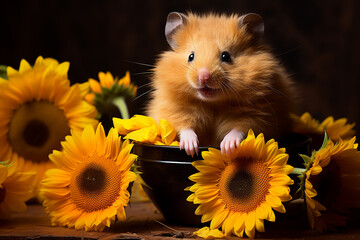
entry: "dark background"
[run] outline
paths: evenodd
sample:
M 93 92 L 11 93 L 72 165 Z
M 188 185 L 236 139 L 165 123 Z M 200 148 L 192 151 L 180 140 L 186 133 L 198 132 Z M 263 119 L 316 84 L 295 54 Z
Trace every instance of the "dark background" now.
M 360 1 L 355 0 L 335 1 L 328 0 L 306 1 L 270 1 L 266 0 L 256 1 L 251 0 L 229 1 L 191 0 L 177 1 L 160 0 L 148 1 L 75 1 L 54 1 L 50 0 L 6 1 L 1 0 L 0 5 L 0 63 L 17 68 L 22 58 L 33 64 L 37 56 L 52 57 L 60 61 L 70 61 L 69 79 L 74 83 L 87 81 L 89 77 L 97 79 L 98 71 L 109 71 L 118 76 L 123 76 L 126 70 L 130 70 L 133 82 L 139 86 L 138 96 L 150 90 L 146 85 L 150 77 L 148 73 L 150 67 L 132 63 L 130 61 L 153 65 L 157 55 L 168 48 L 164 35 L 164 27 L 167 15 L 170 11 L 205 13 L 211 11 L 222 13 L 241 13 L 256 12 L 263 16 L 265 24 L 265 38 L 297 84 L 300 98 L 296 113 L 300 114 L 307 111 L 321 121 L 330 114 L 336 118 L 347 117 L 350 122 L 360 123 L 360 82 Z M 148 98 L 146 94 L 131 103 L 131 114 L 143 114 L 143 109 Z

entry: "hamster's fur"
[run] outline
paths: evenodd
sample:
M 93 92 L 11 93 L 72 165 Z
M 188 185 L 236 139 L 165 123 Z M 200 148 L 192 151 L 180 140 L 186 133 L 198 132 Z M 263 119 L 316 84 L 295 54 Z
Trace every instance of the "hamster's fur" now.
M 202 16 L 190 13 L 186 15 L 179 13 L 169 13 L 166 27 L 166 37 L 172 49 L 161 54 L 155 66 L 152 82 L 153 91 L 152 96 L 147 108 L 147 114 L 156 120 L 167 119 L 180 134 L 180 147 L 185 149 L 188 154 L 192 155 L 197 152 L 198 146 L 206 146 L 221 147 L 222 152 L 231 154 L 251 128 L 256 134 L 263 132 L 267 139 L 278 138 L 287 133 L 291 126 L 289 115 L 291 109 L 293 92 L 289 78 L 284 69 L 276 59 L 262 39 L 263 27 L 262 19 L 258 14 L 234 15 L 229 16 L 212 14 Z

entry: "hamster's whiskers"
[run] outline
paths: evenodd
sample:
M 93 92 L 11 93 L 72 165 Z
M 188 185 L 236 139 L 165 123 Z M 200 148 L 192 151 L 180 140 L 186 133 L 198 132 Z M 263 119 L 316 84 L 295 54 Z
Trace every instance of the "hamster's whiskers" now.
M 135 76 L 138 75 L 149 75 L 150 76 L 154 73 L 150 71 L 148 71 L 146 72 L 132 73 L 131 75 Z
M 233 93 L 239 97 L 240 98 L 236 98 L 241 100 L 243 104 L 249 104 L 253 106 L 255 106 L 255 104 L 253 102 L 249 101 L 245 102 L 242 96 L 236 90 L 232 88 L 230 84 L 227 83 L 229 82 L 224 82 L 224 86 L 228 87 Z M 243 87 L 256 93 L 256 92 L 260 91 L 259 90 L 252 86 L 247 85 L 241 82 L 239 82 Z M 271 103 L 265 96 L 261 95 L 262 99 L 270 106 L 271 112 L 273 114 L 275 114 L 275 110 L 272 105 Z M 231 79 L 225 78 L 228 81 Z M 273 87 L 269 86 L 270 89 L 273 89 L 271 88 Z M 278 92 L 280 92 L 279 90 Z M 239 104 L 239 101 L 238 102 Z
M 232 93 L 238 97 L 235 98 L 236 100 L 239 105 L 252 104 L 245 101 L 245 100 L 241 94 L 239 94 L 239 92 L 234 89 L 229 82 L 228 79 L 224 78 L 228 81 L 223 81 L 221 85 L 222 86 L 226 89 L 229 94 Z
M 151 89 L 139 95 L 132 100 L 132 102 L 133 102 L 138 99 L 150 93 L 156 89 Z
M 186 99 L 189 99 L 189 96 L 192 96 L 192 93 L 191 92 L 193 91 L 192 87 L 187 87 L 187 91 L 184 91 L 184 92 Z
M 156 66 L 154 65 L 144 63 L 138 62 L 127 60 L 121 60 L 125 62 L 139 65 L 153 68 Z
M 142 88 L 151 86 L 153 84 L 150 82 L 148 83 L 146 83 L 140 86 L 138 86 L 138 89 L 141 89 Z
M 281 91 L 269 85 L 267 85 L 267 88 L 275 92 L 275 93 L 279 93 L 278 94 L 283 96 L 288 99 L 291 100 L 291 96 L 290 98 L 288 95 Z
M 299 45 L 286 51 L 278 54 L 274 56 L 276 57 L 276 58 L 287 54 L 295 51 L 302 47 L 303 46 Z

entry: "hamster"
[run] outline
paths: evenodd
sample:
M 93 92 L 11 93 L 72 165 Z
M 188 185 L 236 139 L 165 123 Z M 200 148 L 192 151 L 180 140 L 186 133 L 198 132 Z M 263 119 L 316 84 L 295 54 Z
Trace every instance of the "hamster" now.
M 222 153 L 231 155 L 246 136 L 250 128 L 257 134 L 264 133 L 266 138 L 279 138 L 288 132 L 291 127 L 290 113 L 292 106 L 293 91 L 291 82 L 285 70 L 275 58 L 263 40 L 264 24 L 262 18 L 257 14 L 251 13 L 244 15 L 218 15 L 211 13 L 206 15 L 186 14 L 173 12 L 168 15 L 165 30 L 165 36 L 172 50 L 163 52 L 155 64 L 152 82 L 152 97 L 147 106 L 147 115 L 158 121 L 163 118 L 168 120 L 179 134 L 180 142 L 180 149 L 185 149 L 186 153 L 191 156 L 198 153 L 198 146 L 205 146 L 220 147 Z

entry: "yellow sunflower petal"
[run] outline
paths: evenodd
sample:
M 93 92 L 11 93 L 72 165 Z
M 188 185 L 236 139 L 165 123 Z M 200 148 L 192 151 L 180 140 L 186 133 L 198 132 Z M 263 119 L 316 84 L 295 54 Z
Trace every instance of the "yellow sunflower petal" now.
M 104 88 L 109 88 L 113 85 L 114 81 L 112 74 L 109 72 L 103 73 L 105 72 L 99 72 L 98 76 L 100 81 L 101 86 L 106 87 Z
M 269 183 L 273 186 L 286 185 L 291 185 L 293 184 L 293 180 L 288 176 L 286 175 L 285 175 L 271 179 Z
M 190 176 L 189 177 L 190 180 L 196 182 L 216 182 L 217 178 L 217 176 L 206 174 L 204 174 L 200 172 L 198 173 L 196 173 Z
M 67 77 L 68 69 L 69 71 L 70 63 L 68 62 L 64 62 L 60 64 L 59 64 L 56 69 L 57 72 L 60 76 Z
M 13 76 L 18 74 L 18 71 L 17 71 L 13 68 L 9 66 L 7 68 L 7 76 L 9 77 L 13 77 Z
M 215 215 L 212 220 L 210 226 L 211 229 L 216 229 L 220 227 L 229 214 L 229 211 L 223 210 L 225 211 L 222 211 L 218 214 Z
M 19 69 L 19 73 L 21 73 L 32 69 L 31 65 L 24 59 L 22 59 L 20 63 Z
M 211 210 L 220 206 L 222 202 L 222 199 L 218 198 L 216 199 L 215 199 L 206 203 L 200 204 L 195 211 L 196 216 L 197 215 L 201 215 L 205 213 L 210 211 Z M 193 196 L 195 199 L 195 194 L 192 194 L 189 196 L 190 200 Z
M 271 162 L 271 165 L 274 166 L 281 166 L 285 165 L 287 161 L 289 156 L 287 155 L 289 154 L 281 154 L 277 155 Z
M 87 144 L 84 146 L 88 149 L 86 151 L 91 154 L 91 152 L 95 150 L 96 149 L 95 132 L 92 126 L 90 125 L 87 125 L 81 135 L 83 142 L 86 141 Z
M 125 208 L 119 208 L 117 212 L 117 219 L 121 221 L 125 221 L 126 219 L 126 213 L 124 209 Z
M 225 207 L 220 205 L 221 206 L 216 207 L 212 209 L 208 212 L 202 215 L 201 221 L 202 223 L 210 221 L 213 217 L 224 211 Z
M 268 219 L 268 217 L 271 210 L 272 212 L 270 205 L 266 203 L 264 203 L 260 205 L 256 210 L 256 217 L 260 219 Z
M 277 197 L 273 195 L 270 194 L 266 196 L 266 201 L 270 206 L 274 208 L 279 207 L 282 205 L 281 200 Z
M 222 229 L 224 229 L 224 232 L 225 236 L 230 236 L 234 229 L 235 224 L 236 220 L 237 214 L 233 212 L 230 212 L 228 216 L 224 221 L 222 225 Z
M 128 71 L 127 70 L 125 76 L 118 81 L 118 84 L 121 85 L 122 85 L 126 87 L 130 85 L 131 80 L 130 79 L 130 72 Z
M 95 102 L 95 94 L 91 93 L 89 93 L 85 95 L 84 99 L 91 104 L 94 104 Z
M 98 81 L 95 80 L 90 78 L 88 81 L 90 86 L 90 89 L 93 91 L 91 92 L 97 93 L 101 93 L 101 87 Z
M 245 220 L 245 232 L 248 237 L 253 238 L 254 238 L 255 234 L 255 225 L 256 217 L 255 212 L 250 212 L 247 216 Z
M 102 125 L 100 124 L 99 124 L 96 131 L 96 137 L 97 141 L 96 142 L 96 151 L 101 154 L 106 154 L 107 150 L 106 138 L 105 131 Z
M 159 127 L 162 140 L 162 142 L 166 144 L 167 145 L 171 144 L 174 140 L 176 138 L 177 134 L 173 127 L 170 123 L 170 122 L 164 119 L 161 119 L 159 123 Z
M 255 227 L 257 231 L 261 232 L 265 232 L 264 221 L 262 219 L 258 219 L 258 217 L 256 220 Z
M 286 186 L 274 186 L 269 189 L 269 192 L 274 196 L 280 197 L 287 196 L 288 196 L 290 192 L 290 188 Z
M 226 157 L 222 155 L 220 151 L 216 149 L 209 149 L 209 152 L 202 152 L 202 156 L 204 160 L 205 160 L 210 164 L 219 169 L 224 169 L 225 167 L 224 159 L 225 161 L 226 159 Z
M 146 116 L 140 115 L 136 115 L 129 119 L 127 119 L 113 118 L 113 122 L 114 126 L 118 131 L 120 135 L 125 135 L 135 130 L 138 130 L 147 127 L 155 126 L 157 125 L 155 121 L 151 118 Z
M 234 233 L 239 237 L 243 237 L 243 233 L 245 229 L 245 219 L 247 218 L 247 214 L 245 213 L 241 214 L 237 213 L 238 216 L 234 226 Z
M 283 166 L 278 166 L 270 168 L 270 175 L 272 176 L 276 176 L 280 174 L 284 174 L 287 175 L 291 173 L 294 169 L 295 168 L 290 165 L 287 165 Z
M 275 214 L 272 209 L 270 209 L 268 218 L 267 219 L 268 221 L 275 222 Z
M 79 87 L 81 94 L 81 96 L 85 97 L 84 96 L 89 93 L 90 87 L 89 82 L 85 82 L 83 83 L 77 84 Z
M 208 199 L 206 198 L 211 198 L 218 195 L 219 189 L 215 189 L 215 190 L 211 188 L 207 189 L 208 188 L 203 188 L 196 191 L 196 197 L 201 198 Z
M 215 174 L 220 172 L 218 168 L 202 164 L 203 163 L 198 163 L 201 162 L 205 162 L 202 160 L 198 161 L 194 161 L 192 164 L 197 170 L 204 174 L 209 174 L 211 173 Z
M 286 210 L 283 204 L 279 205 L 281 206 L 273 207 L 274 211 L 275 210 L 281 213 L 286 213 Z M 290 199 L 291 201 L 291 198 Z
M 225 237 L 223 233 L 218 229 L 211 229 L 208 227 L 204 227 L 194 232 L 195 235 L 202 238 L 207 239 L 221 239 Z

